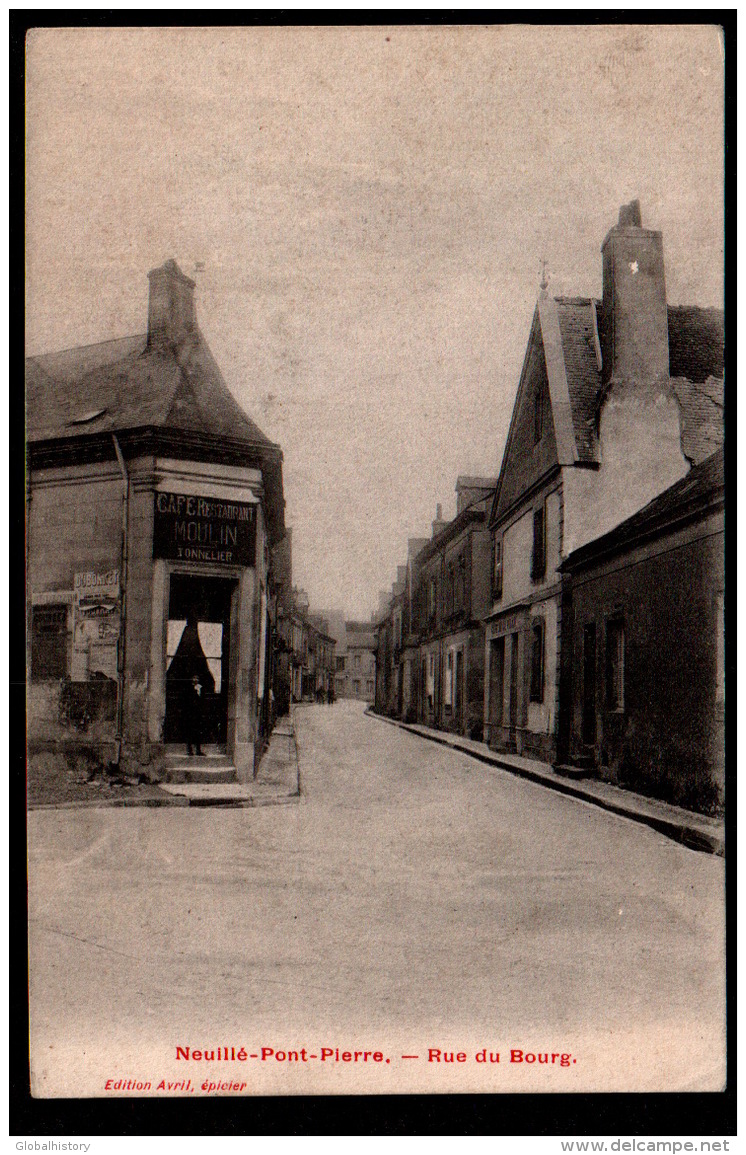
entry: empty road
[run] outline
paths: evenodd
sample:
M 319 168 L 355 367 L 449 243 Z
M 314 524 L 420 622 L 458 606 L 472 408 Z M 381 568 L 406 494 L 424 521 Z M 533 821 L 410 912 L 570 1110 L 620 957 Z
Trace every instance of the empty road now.
M 723 861 L 679 846 L 650 829 L 493 768 L 364 715 L 358 703 L 341 702 L 296 710 L 303 797 L 297 805 L 248 810 L 114 808 L 38 811 L 29 814 L 32 1052 L 36 1095 L 144 1093 L 220 1094 L 486 1090 L 715 1090 L 723 1087 L 724 960 Z

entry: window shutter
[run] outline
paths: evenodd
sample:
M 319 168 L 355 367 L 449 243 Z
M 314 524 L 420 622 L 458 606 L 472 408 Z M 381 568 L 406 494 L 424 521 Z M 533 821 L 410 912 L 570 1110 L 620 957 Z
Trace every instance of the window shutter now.
M 541 579 L 545 574 L 546 569 L 545 542 L 545 509 L 544 504 L 534 512 L 534 523 L 531 577 L 535 580 Z
M 536 702 L 542 702 L 544 697 L 544 624 L 543 619 L 539 619 L 532 626 L 531 675 L 530 700 Z
M 493 555 L 494 559 L 493 568 L 493 598 L 498 599 L 502 596 L 503 578 L 502 538 L 495 535 L 493 538 Z

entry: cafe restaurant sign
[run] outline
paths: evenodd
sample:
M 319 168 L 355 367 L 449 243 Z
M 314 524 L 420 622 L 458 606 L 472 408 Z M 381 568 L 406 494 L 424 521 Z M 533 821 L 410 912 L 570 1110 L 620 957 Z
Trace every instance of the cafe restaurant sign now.
M 160 492 L 155 492 L 154 500 L 153 558 L 197 562 L 210 562 L 247 567 L 255 565 L 256 531 L 256 506 L 218 498 Z

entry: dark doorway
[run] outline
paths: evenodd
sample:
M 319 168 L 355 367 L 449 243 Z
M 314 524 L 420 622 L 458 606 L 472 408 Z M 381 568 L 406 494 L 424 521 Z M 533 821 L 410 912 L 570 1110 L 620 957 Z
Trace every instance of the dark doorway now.
M 516 727 L 518 704 L 518 662 L 519 638 L 517 633 L 512 633 L 511 637 L 510 660 L 510 684 L 509 717 L 508 721 L 510 746 L 514 749 L 516 744 Z
M 455 650 L 455 720 L 458 731 L 461 732 L 464 722 L 464 653 L 462 649 Z
M 595 745 L 596 735 L 596 627 L 594 622 L 584 626 L 583 637 L 583 703 L 582 726 L 582 740 L 585 745 L 591 746 Z
M 503 719 L 505 645 L 505 637 L 503 636 L 491 641 L 490 682 L 490 697 L 489 701 L 490 711 L 490 727 L 498 727 L 502 725 Z M 493 738 L 497 737 L 493 730 Z
M 187 741 L 188 729 L 184 708 L 183 682 L 185 673 L 191 675 L 193 666 L 200 678 L 204 697 L 202 709 L 202 741 L 224 747 L 226 743 L 230 673 L 230 632 L 231 600 L 237 585 L 237 580 L 174 574 L 170 580 L 166 665 L 166 710 L 164 726 L 164 741 L 178 743 Z

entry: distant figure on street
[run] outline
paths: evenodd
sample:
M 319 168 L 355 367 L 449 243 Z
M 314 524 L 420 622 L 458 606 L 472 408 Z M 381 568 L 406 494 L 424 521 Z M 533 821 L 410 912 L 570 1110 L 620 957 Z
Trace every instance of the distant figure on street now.
M 190 612 L 176 652 L 167 672 L 167 679 L 173 686 L 178 697 L 182 736 L 186 742 L 188 755 L 203 755 L 204 726 L 207 696 L 214 694 L 215 682 L 210 670 L 199 639 L 196 614 Z
M 328 705 L 332 705 L 334 702 L 334 689 L 333 684 L 330 680 L 327 691 L 327 701 Z

